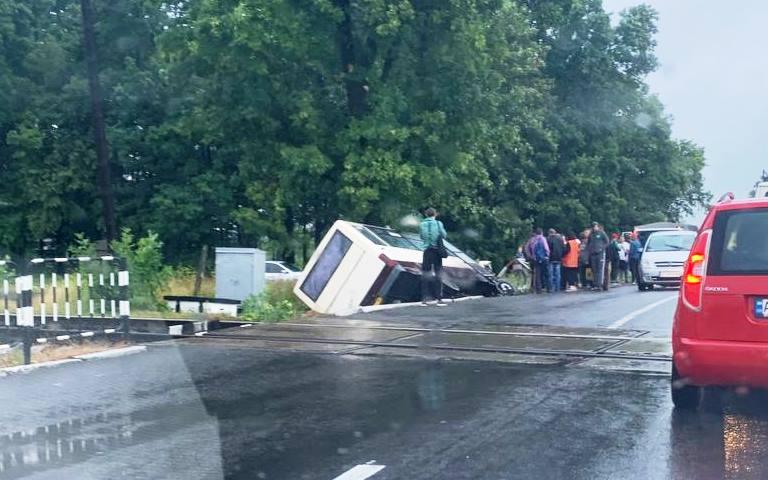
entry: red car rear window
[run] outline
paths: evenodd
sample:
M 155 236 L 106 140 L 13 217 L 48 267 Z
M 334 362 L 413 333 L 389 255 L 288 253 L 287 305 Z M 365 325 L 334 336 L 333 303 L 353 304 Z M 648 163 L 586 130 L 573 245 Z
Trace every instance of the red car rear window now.
M 757 209 L 724 211 L 717 214 L 714 225 L 709 268 L 709 275 L 768 275 L 768 208 Z

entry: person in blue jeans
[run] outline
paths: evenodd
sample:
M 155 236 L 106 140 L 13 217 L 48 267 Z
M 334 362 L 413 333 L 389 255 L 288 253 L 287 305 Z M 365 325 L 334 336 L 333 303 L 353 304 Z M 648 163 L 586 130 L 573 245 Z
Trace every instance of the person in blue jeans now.
M 548 288 L 548 292 L 560 292 L 562 284 L 562 260 L 565 253 L 565 247 L 566 243 L 564 237 L 557 232 L 554 228 L 550 228 L 548 232 L 547 242 L 549 249 L 548 279 L 549 283 Z
M 630 245 L 629 255 L 628 255 L 630 271 L 632 275 L 632 283 L 635 284 L 639 281 L 639 266 L 642 255 L 643 247 L 636 234 L 628 234 L 626 237 Z
M 534 235 L 529 241 L 527 245 L 528 255 L 532 260 L 534 285 L 534 292 L 540 295 L 545 287 L 549 291 L 549 246 L 541 228 L 537 228 Z

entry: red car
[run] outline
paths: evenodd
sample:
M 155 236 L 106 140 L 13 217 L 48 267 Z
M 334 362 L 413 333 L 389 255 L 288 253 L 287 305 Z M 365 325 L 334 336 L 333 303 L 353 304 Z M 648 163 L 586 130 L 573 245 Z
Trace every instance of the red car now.
M 768 388 L 768 198 L 748 200 L 726 200 L 712 207 L 702 225 L 685 266 L 679 298 L 672 331 L 673 353 L 672 380 L 672 398 L 677 408 L 694 409 L 698 407 L 701 397 L 701 388 L 705 386 L 739 386 Z

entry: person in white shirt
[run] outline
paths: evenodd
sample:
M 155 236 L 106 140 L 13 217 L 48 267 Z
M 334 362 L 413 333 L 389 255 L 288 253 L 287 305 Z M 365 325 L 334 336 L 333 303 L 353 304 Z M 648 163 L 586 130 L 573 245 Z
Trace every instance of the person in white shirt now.
M 619 281 L 623 283 L 629 283 L 629 258 L 630 244 L 628 240 L 627 234 L 619 239 L 619 249 L 618 253 L 619 257 Z

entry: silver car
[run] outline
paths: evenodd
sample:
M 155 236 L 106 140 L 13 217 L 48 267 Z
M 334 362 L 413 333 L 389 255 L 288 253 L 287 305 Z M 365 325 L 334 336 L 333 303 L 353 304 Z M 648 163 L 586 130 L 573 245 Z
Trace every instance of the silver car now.
M 652 289 L 657 285 L 667 287 L 676 287 L 680 285 L 683 272 L 683 267 L 697 234 L 693 231 L 680 230 L 676 231 L 660 231 L 651 234 L 646 242 L 641 258 L 639 269 L 638 289 L 644 291 Z

